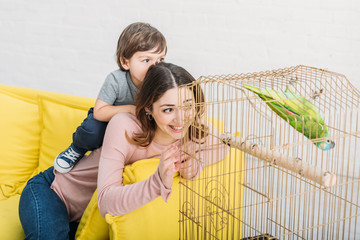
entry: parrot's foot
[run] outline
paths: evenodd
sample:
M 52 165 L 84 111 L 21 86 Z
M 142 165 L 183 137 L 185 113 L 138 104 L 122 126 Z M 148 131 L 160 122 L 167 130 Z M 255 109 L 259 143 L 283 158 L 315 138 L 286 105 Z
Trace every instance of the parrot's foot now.
M 290 78 L 289 83 L 291 85 L 297 84 L 295 83 L 298 81 L 298 77 L 297 76 Z
M 318 91 L 313 91 L 313 94 L 311 98 L 315 100 L 317 98 L 324 92 L 324 89 L 322 88 Z

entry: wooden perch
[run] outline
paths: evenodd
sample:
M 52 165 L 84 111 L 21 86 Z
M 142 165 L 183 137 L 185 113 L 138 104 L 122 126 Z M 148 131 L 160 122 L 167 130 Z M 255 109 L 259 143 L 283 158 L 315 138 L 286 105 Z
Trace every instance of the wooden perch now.
M 311 180 L 327 188 L 334 186 L 336 183 L 336 174 L 320 169 L 313 165 L 304 161 L 300 158 L 296 157 L 290 157 L 283 154 L 277 151 L 271 150 L 245 139 L 227 134 L 221 134 L 221 137 L 224 143 L 230 146 L 238 149 L 246 153 L 265 161 L 284 168 L 298 174 L 303 177 Z

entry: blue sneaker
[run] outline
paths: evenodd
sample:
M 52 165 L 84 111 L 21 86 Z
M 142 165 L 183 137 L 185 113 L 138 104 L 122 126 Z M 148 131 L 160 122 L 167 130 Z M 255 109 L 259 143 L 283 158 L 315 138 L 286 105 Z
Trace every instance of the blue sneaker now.
M 74 150 L 75 149 L 71 146 L 66 149 L 66 150 L 62 152 L 55 158 L 54 163 L 54 169 L 61 173 L 66 173 L 70 171 L 74 166 L 84 155 Z

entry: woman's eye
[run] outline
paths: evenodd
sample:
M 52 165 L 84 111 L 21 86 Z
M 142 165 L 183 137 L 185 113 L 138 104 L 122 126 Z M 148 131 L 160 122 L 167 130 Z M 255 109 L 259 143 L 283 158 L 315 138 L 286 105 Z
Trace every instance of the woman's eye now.
M 143 62 L 147 63 L 151 60 L 148 59 L 144 59 Z
M 163 112 L 168 113 L 172 111 L 172 108 L 166 108 L 168 109 L 164 109 Z
M 161 58 L 157 61 L 159 62 L 163 62 L 164 60 L 164 58 Z

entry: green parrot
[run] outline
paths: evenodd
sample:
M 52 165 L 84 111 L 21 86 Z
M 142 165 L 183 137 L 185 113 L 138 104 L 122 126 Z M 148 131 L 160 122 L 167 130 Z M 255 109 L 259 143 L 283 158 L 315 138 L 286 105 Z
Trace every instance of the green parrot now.
M 328 137 L 330 136 L 326 125 L 319 112 L 315 106 L 305 98 L 295 94 L 287 89 L 283 92 L 270 89 L 260 89 L 247 84 L 243 84 L 243 87 L 257 94 L 270 108 L 299 132 L 309 139 L 314 140 L 318 138 Z M 322 150 L 326 151 L 335 147 L 335 143 L 331 139 L 327 139 L 324 141 L 313 141 L 316 146 Z

